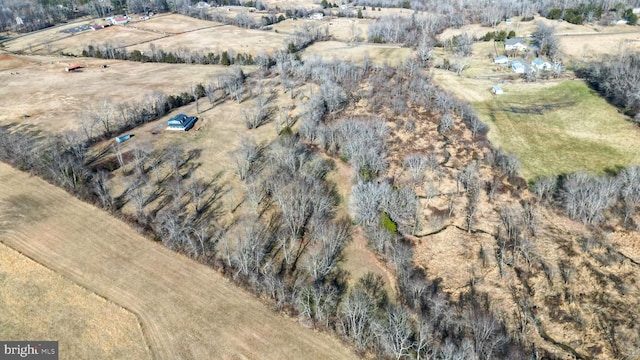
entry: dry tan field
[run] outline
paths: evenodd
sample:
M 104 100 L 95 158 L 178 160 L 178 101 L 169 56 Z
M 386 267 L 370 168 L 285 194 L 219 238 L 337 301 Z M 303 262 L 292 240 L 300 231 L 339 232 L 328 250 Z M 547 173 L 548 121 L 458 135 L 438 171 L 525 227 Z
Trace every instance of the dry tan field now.
M 124 26 L 113 26 L 97 31 L 89 30 L 72 35 L 59 32 L 62 28 L 55 28 L 23 36 L 5 43 L 7 51 L 41 55 L 56 54 L 61 52 L 79 55 L 89 45 L 101 45 L 107 42 L 118 47 L 126 47 L 130 50 L 148 51 L 150 42 L 167 51 L 174 51 L 179 48 L 188 49 L 194 51 L 215 52 L 230 51 L 255 55 L 261 52 L 271 53 L 277 49 L 283 49 L 286 35 L 273 32 L 240 28 L 215 22 L 200 20 L 176 14 L 158 16 L 146 21 L 137 21 Z
M 517 36 L 527 37 L 535 32 L 537 22 L 543 22 L 554 27 L 559 38 L 561 53 L 566 61 L 574 60 L 591 61 L 605 54 L 615 54 L 625 51 L 640 51 L 640 28 L 626 25 L 602 26 L 595 24 L 576 25 L 566 22 L 560 22 L 539 17 L 533 21 L 522 22 L 518 19 L 513 19 L 513 24 L 499 23 L 496 28 L 484 27 L 478 24 L 466 25 L 459 29 L 448 29 L 438 36 L 443 40 L 465 32 L 477 38 L 484 36 L 487 32 L 504 30 L 508 32 L 514 30 Z M 499 44 L 498 52 L 503 53 L 503 47 Z M 474 54 L 477 47 L 478 42 L 474 46 Z M 479 54 L 484 56 L 486 52 Z
M 305 49 L 302 55 L 303 60 L 317 55 L 325 60 L 346 60 L 361 64 L 365 56 L 369 57 L 372 62 L 379 65 L 385 64 L 389 64 L 393 66 L 398 66 L 411 55 L 411 50 L 397 45 L 375 44 L 362 43 L 351 45 L 342 42 L 334 41 L 327 41 L 323 42 L 318 42 Z
M 354 41 L 367 41 L 367 36 L 368 28 L 372 21 L 369 19 L 345 18 L 334 18 L 329 20 L 329 30 L 330 34 L 334 40 L 346 42 Z
M 164 64 L 128 62 L 86 58 L 71 59 L 52 57 L 2 55 L 0 59 L 0 81 L 3 85 L 0 89 L 0 106 L 3 110 L 0 114 L 0 123 L 18 122 L 22 124 L 37 125 L 40 129 L 52 132 L 81 129 L 80 116 L 87 106 L 96 105 L 102 100 L 107 99 L 114 104 L 133 101 L 139 101 L 154 91 L 162 91 L 168 94 L 175 94 L 187 90 L 194 84 L 207 81 L 212 77 L 230 69 L 221 66 Z M 71 73 L 65 72 L 64 68 L 75 61 L 85 68 L 80 71 Z M 27 114 L 29 118 L 21 119 L 22 114 Z M 101 64 L 107 64 L 108 68 L 102 68 Z
M 285 48 L 285 43 L 286 35 L 265 31 L 249 29 L 245 29 L 229 25 L 217 27 L 179 34 L 173 36 L 161 38 L 148 43 L 138 45 L 129 47 L 128 50 L 134 50 L 147 51 L 151 42 L 157 47 L 168 51 L 183 48 L 205 52 L 221 53 L 223 51 L 232 51 L 238 53 L 245 53 L 256 55 L 262 52 L 270 54 L 276 50 Z
M 606 33 L 600 33 L 580 35 L 568 35 L 559 37 L 562 54 L 569 58 L 586 61 L 592 61 L 596 60 L 602 55 L 615 55 L 632 51 L 640 51 L 640 28 L 634 32 L 628 32 L 616 34 Z
M 0 241 L 85 288 L 137 314 L 154 357 L 159 359 L 262 358 L 266 359 L 285 358 L 331 359 L 354 358 L 354 354 L 338 341 L 326 334 L 317 333 L 275 313 L 250 295 L 237 288 L 208 267 L 196 263 L 140 236 L 123 223 L 94 207 L 78 200 L 39 179 L 0 164 L 0 198 L 11 210 L 11 217 L 5 221 L 6 230 L 0 234 Z
M 276 33 L 289 35 L 293 34 L 296 30 L 301 29 L 307 24 L 311 24 L 315 26 L 319 26 L 328 25 L 328 22 L 321 20 L 301 19 L 295 20 L 289 19 L 283 21 L 276 24 L 270 25 Z
M 72 36 L 71 34 L 63 33 L 61 31 L 79 26 L 93 23 L 92 19 L 83 21 L 76 22 L 31 33 L 22 35 L 8 42 L 4 43 L 5 48 L 10 51 L 30 51 L 30 49 L 34 50 L 38 48 L 42 48 L 45 43 L 61 39 Z
M 323 27 L 327 26 L 330 34 L 333 40 L 347 42 L 353 41 L 355 39 L 358 41 L 366 41 L 368 27 L 372 20 L 368 19 L 346 18 L 326 18 L 322 20 L 316 20 L 304 19 L 294 20 L 288 19 L 273 25 L 273 29 L 279 33 L 284 34 L 293 34 L 296 30 L 301 29 L 307 24 L 312 24 Z
M 554 27 L 558 35 L 602 34 L 621 33 L 631 33 L 638 32 L 637 27 L 624 25 L 604 26 L 593 24 L 576 25 L 566 22 L 560 22 L 556 20 L 550 20 L 536 15 L 535 20 L 523 22 L 517 17 L 512 18 L 512 24 L 506 24 L 503 20 L 494 28 L 483 26 L 479 24 L 470 24 L 457 29 L 452 28 L 446 29 L 443 33 L 439 35 L 439 39 L 448 39 L 456 35 L 464 33 L 477 37 L 483 37 L 487 32 L 504 30 L 508 32 L 512 30 L 515 31 L 517 36 L 529 36 L 535 32 L 537 22 L 542 22 Z
M 116 46 L 128 46 L 149 41 L 165 35 L 143 30 L 128 26 L 112 26 L 104 29 L 95 31 L 91 30 L 85 31 L 71 35 L 69 34 L 59 33 L 59 30 L 48 30 L 42 33 L 31 34 L 9 42 L 6 45 L 6 49 L 13 52 L 22 51 L 29 54 L 37 54 L 41 55 L 52 54 L 56 54 L 61 52 L 79 55 L 86 46 L 93 44 L 99 44 L 110 43 Z
M 221 26 L 222 24 L 210 21 L 202 20 L 187 16 L 178 14 L 164 14 L 155 16 L 148 20 L 132 23 L 129 27 L 134 27 L 146 30 L 169 34 L 174 34 L 216 26 Z
M 196 108 L 194 104 L 177 109 L 166 116 L 128 132 L 135 135 L 132 140 L 123 143 L 123 151 L 127 151 L 133 147 L 142 145 L 148 148 L 159 149 L 168 149 L 179 146 L 187 151 L 194 150 L 200 150 L 201 154 L 197 161 L 200 165 L 195 174 L 211 180 L 220 171 L 230 174 L 234 171 L 231 155 L 239 146 L 242 136 L 251 137 L 259 143 L 267 143 L 275 139 L 276 135 L 275 124 L 271 122 L 256 129 L 248 130 L 244 124 L 241 117 L 242 107 L 249 103 L 239 104 L 231 101 L 227 101 L 212 108 L 206 99 L 199 99 L 201 114 L 196 114 Z M 184 132 L 165 131 L 167 120 L 180 113 L 198 116 L 199 119 L 192 130 Z M 229 175 L 224 178 L 229 181 Z
M 105 29 L 94 31 L 86 31 L 51 43 L 51 52 L 47 51 L 46 47 L 38 49 L 34 49 L 34 53 L 44 54 L 64 52 L 78 55 L 82 54 L 82 50 L 89 45 L 96 44 L 100 45 L 109 43 L 117 47 L 124 47 L 147 42 L 161 37 L 165 35 L 143 30 L 129 26 L 111 26 Z
M 134 314 L 111 302 L 90 292 L 67 279 L 0 243 L 0 286 L 3 290 L 0 295 L 0 338 L 8 341 L 29 339 L 58 340 L 61 358 L 74 359 L 148 359 L 152 358 L 137 318 Z M 6 203 L 1 203 L 3 218 L 0 225 L 0 233 L 6 230 L 3 226 L 6 218 L 11 216 L 12 209 L 6 207 Z

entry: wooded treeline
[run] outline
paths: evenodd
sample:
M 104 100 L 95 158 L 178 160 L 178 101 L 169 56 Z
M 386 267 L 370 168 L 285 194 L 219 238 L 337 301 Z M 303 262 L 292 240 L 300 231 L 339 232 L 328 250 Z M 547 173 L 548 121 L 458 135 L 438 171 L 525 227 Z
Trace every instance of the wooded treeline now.
M 415 10 L 425 11 L 442 16 L 447 27 L 457 28 L 467 24 L 479 23 L 486 26 L 494 26 L 505 18 L 518 17 L 524 20 L 532 20 L 534 15 L 538 13 L 553 19 L 561 18 L 577 23 L 598 21 L 602 17 L 611 13 L 615 13 L 614 20 L 629 18 L 631 14 L 626 10 L 640 6 L 637 0 L 616 1 L 610 0 L 601 0 L 597 1 L 589 0 L 538 0 L 534 1 L 522 0 L 476 1 L 472 5 L 457 1 L 445 1 L 429 2 L 414 0 L 357 0 L 356 5 L 367 6 L 397 8 L 409 8 Z
M 626 114 L 634 118 L 635 122 L 640 124 L 640 85 L 640 53 L 636 52 L 626 52 L 616 55 L 606 56 L 599 61 L 588 64 L 585 68 L 577 71 L 585 75 L 590 85 L 599 92 L 612 103 L 623 110 Z

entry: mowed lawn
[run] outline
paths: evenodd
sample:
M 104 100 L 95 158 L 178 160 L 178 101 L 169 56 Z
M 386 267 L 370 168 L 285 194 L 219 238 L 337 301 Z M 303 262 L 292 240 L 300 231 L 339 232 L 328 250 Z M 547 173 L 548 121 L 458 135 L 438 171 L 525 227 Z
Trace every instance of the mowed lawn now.
M 528 180 L 547 175 L 554 175 L 574 172 L 582 169 L 599 172 L 631 164 L 640 164 L 640 152 L 638 148 L 640 141 L 640 129 L 581 81 L 565 81 L 558 84 L 513 84 L 504 86 L 505 93 L 486 100 L 473 103 L 474 107 L 484 121 L 490 125 L 489 137 L 494 145 L 503 147 L 507 152 L 517 154 L 522 162 L 522 175 Z

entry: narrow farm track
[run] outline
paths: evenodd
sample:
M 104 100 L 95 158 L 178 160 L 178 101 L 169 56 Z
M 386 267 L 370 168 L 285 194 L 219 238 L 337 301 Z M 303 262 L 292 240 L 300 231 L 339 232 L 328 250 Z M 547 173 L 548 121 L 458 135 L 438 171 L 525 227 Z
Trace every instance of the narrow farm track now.
M 18 251 L 86 288 L 135 313 L 139 318 L 150 349 L 155 359 L 210 359 L 217 358 L 286 359 L 331 359 L 356 358 L 354 354 L 335 338 L 304 328 L 294 320 L 280 316 L 249 294 L 234 286 L 214 271 L 142 237 L 125 224 L 99 209 L 75 199 L 64 191 L 0 162 L 0 200 L 8 210 L 0 234 L 0 242 Z

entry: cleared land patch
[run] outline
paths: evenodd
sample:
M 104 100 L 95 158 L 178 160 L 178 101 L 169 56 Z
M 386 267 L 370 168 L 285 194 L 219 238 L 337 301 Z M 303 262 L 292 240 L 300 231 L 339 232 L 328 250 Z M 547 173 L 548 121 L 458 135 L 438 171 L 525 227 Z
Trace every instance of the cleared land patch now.
M 148 51 L 150 43 L 166 51 L 172 51 L 179 48 L 185 48 L 193 51 L 198 50 L 205 53 L 209 52 L 220 53 L 223 51 L 233 51 L 237 53 L 244 53 L 256 55 L 262 52 L 271 53 L 278 49 L 284 49 L 285 43 L 286 35 L 272 32 L 240 28 L 235 26 L 227 25 L 184 33 L 155 40 L 151 42 L 129 47 L 129 51 L 135 50 Z
M 196 263 L 140 236 L 123 223 L 94 207 L 78 200 L 39 179 L 13 169 L 5 164 L 0 164 L 0 199 L 7 201 L 18 196 L 38 206 L 14 211 L 15 219 L 9 225 L 9 231 L 0 234 L 0 241 L 19 251 L 86 288 L 138 314 L 154 357 L 162 359 L 191 358 L 311 358 L 354 358 L 355 356 L 337 340 L 302 327 L 294 321 L 275 314 L 251 295 L 235 287 L 208 267 Z
M 608 33 L 582 34 L 559 36 L 561 50 L 563 54 L 578 60 L 594 61 L 598 57 L 607 54 L 619 54 L 631 51 L 640 51 L 640 31 L 635 32 L 629 32 L 613 34 Z
M 371 19 L 343 18 L 333 18 L 329 19 L 317 20 L 304 19 L 296 20 L 288 19 L 279 23 L 272 25 L 273 29 L 279 33 L 286 34 L 292 34 L 297 30 L 302 29 L 304 25 L 311 24 L 322 27 L 327 27 L 330 35 L 334 40 L 347 42 L 352 41 L 366 41 L 368 28 L 372 21 Z
M 210 21 L 202 20 L 187 16 L 178 14 L 172 14 L 168 15 L 163 15 L 155 16 L 148 20 L 134 23 L 130 26 L 146 30 L 170 34 L 180 33 L 215 26 L 221 26 L 222 24 Z
M 57 53 L 61 51 L 78 55 L 82 54 L 82 50 L 86 48 L 88 45 L 109 43 L 116 47 L 130 46 L 135 44 L 144 43 L 161 37 L 164 35 L 128 26 L 111 26 L 104 29 L 95 31 L 88 31 L 69 37 L 51 43 L 51 53 Z M 38 51 L 34 49 L 35 53 L 50 53 L 47 51 Z
M 303 60 L 313 56 L 319 56 L 326 60 L 346 60 L 361 64 L 363 59 L 367 55 L 374 63 L 381 64 L 387 63 L 393 66 L 398 66 L 411 54 L 411 50 L 397 45 L 373 44 L 364 43 L 352 45 L 336 41 L 325 41 L 323 42 L 318 42 L 305 49 L 302 56 Z
M 64 59 L 54 57 L 20 56 L 10 55 L 8 59 L 0 61 L 0 104 L 3 110 L 0 114 L 0 123 L 10 123 L 15 122 L 27 125 L 35 125 L 39 128 L 54 133 L 81 129 L 81 114 L 87 106 L 98 106 L 106 98 L 112 104 L 142 100 L 155 91 L 161 91 L 168 95 L 188 91 L 192 85 L 209 80 L 216 75 L 230 70 L 224 66 L 145 63 L 86 58 Z M 64 70 L 71 62 L 78 62 L 83 68 L 79 71 L 71 73 Z M 107 64 L 108 68 L 102 68 L 101 64 Z M 28 115 L 28 118 L 22 119 L 22 115 Z
M 640 131 L 624 116 L 581 81 L 565 81 L 557 85 L 515 84 L 505 86 L 505 94 L 493 97 L 489 100 L 473 103 L 474 107 L 484 121 L 490 125 L 489 139 L 496 145 L 504 147 L 506 151 L 517 154 L 521 159 L 523 176 L 530 180 L 540 176 L 567 173 L 584 169 L 599 172 L 621 166 L 640 163 L 640 154 L 633 145 L 640 143 Z
M 90 292 L 4 245 L 0 244 L 0 314 L 0 338 L 5 340 L 44 339 L 58 340 L 61 357 L 72 359 L 114 359 L 119 358 L 152 359 L 136 316 L 130 312 Z M 0 205 L 5 214 L 12 212 L 11 205 L 4 202 Z M 0 233 L 4 230 L 0 224 Z
M 262 52 L 271 53 L 277 49 L 283 49 L 287 35 L 273 32 L 240 28 L 235 26 L 225 25 L 215 22 L 196 19 L 181 15 L 172 14 L 159 16 L 146 21 L 135 22 L 122 26 L 111 26 L 97 31 L 89 30 L 74 34 L 69 34 L 60 32 L 64 27 L 47 30 L 23 36 L 5 43 L 6 49 L 12 52 L 22 52 L 41 55 L 52 54 L 57 54 L 61 52 L 79 55 L 89 45 L 100 45 L 108 43 L 116 47 L 125 47 L 130 51 L 135 50 L 148 51 L 150 43 L 166 51 L 175 51 L 179 49 L 187 49 L 193 51 L 214 52 L 231 51 L 237 53 L 246 53 L 254 55 Z M 81 25 L 85 23 L 78 23 L 73 26 Z

